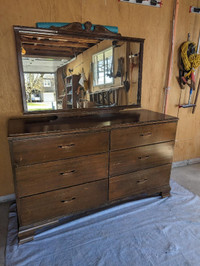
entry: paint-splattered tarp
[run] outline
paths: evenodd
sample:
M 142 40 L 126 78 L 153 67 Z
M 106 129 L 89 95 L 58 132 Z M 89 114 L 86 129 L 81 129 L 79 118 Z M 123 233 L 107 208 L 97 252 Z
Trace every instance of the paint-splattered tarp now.
M 9 223 L 6 253 L 6 266 L 40 265 L 49 266 L 53 265 L 86 266 L 92 265 L 121 266 L 125 266 L 136 265 L 140 266 L 153 265 L 177 265 L 200 265 L 200 198 L 172 181 L 171 184 L 172 188 L 171 197 L 163 199 L 156 197 L 123 204 L 54 228 L 40 234 L 36 236 L 34 241 L 22 245 L 18 245 L 17 240 L 17 223 L 15 205 L 12 206 L 9 214 Z

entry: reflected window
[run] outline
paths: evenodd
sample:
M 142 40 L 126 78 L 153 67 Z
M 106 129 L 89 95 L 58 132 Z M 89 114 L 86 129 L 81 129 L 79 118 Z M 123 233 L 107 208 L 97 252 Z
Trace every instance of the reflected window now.
M 113 83 L 113 79 L 112 75 L 113 71 L 113 48 L 111 47 L 98 53 L 93 55 L 92 57 L 93 67 L 93 82 L 94 86 L 99 86 Z
M 55 74 L 53 73 L 34 73 L 30 72 L 32 73 L 24 73 L 25 80 L 26 98 L 28 112 L 29 111 L 51 110 L 57 109 L 56 104 L 56 99 L 55 78 Z

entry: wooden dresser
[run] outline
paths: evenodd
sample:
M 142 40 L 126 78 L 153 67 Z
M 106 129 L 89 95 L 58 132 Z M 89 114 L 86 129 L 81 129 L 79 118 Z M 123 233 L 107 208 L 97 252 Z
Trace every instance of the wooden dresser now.
M 36 116 L 27 116 L 22 118 L 9 120 L 9 130 L 8 135 L 12 160 L 19 226 L 19 239 L 21 243 L 33 239 L 34 235 L 53 226 L 108 207 L 130 200 L 156 195 L 168 196 L 170 191 L 169 182 L 177 122 L 177 118 L 145 110 L 131 110 L 114 113 L 94 114 L 78 117 L 70 117 L 62 113 L 54 115 Z

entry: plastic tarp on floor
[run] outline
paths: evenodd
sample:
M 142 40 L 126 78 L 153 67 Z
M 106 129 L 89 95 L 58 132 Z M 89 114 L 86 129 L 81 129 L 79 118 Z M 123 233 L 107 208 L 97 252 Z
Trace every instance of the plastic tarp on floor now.
M 200 265 L 200 198 L 180 186 L 172 180 L 171 184 L 172 188 L 171 197 L 163 199 L 157 197 L 126 203 L 77 220 L 44 232 L 36 236 L 34 241 L 19 245 L 17 241 L 17 221 L 15 207 L 12 205 L 9 216 L 9 223 L 6 253 L 6 266 L 41 265 L 63 265 L 86 266 L 91 265 L 122 266 L 139 265 L 137 266 L 156 265 L 177 265 Z

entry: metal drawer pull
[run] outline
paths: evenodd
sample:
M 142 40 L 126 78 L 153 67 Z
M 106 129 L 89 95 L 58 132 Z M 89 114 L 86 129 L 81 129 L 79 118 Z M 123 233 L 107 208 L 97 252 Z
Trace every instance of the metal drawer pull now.
M 65 172 L 61 172 L 60 175 L 68 175 L 75 172 L 77 170 L 72 170 Z
M 60 201 L 63 203 L 69 203 L 76 199 L 76 197 L 72 197 L 71 199 L 65 200 Z
M 118 165 L 123 164 L 121 162 L 118 162 L 114 163 L 114 165 Z
M 72 147 L 76 145 L 73 143 L 65 145 L 59 145 L 58 148 L 67 149 L 68 149 Z
M 152 132 L 148 132 L 140 134 L 140 136 L 144 137 L 147 136 L 151 136 L 152 134 Z
M 140 184 L 146 183 L 145 182 L 149 179 L 143 179 L 141 180 L 137 180 L 137 183 Z
M 141 156 L 137 158 L 140 160 L 145 160 L 149 158 L 151 156 L 146 155 L 148 156 Z

